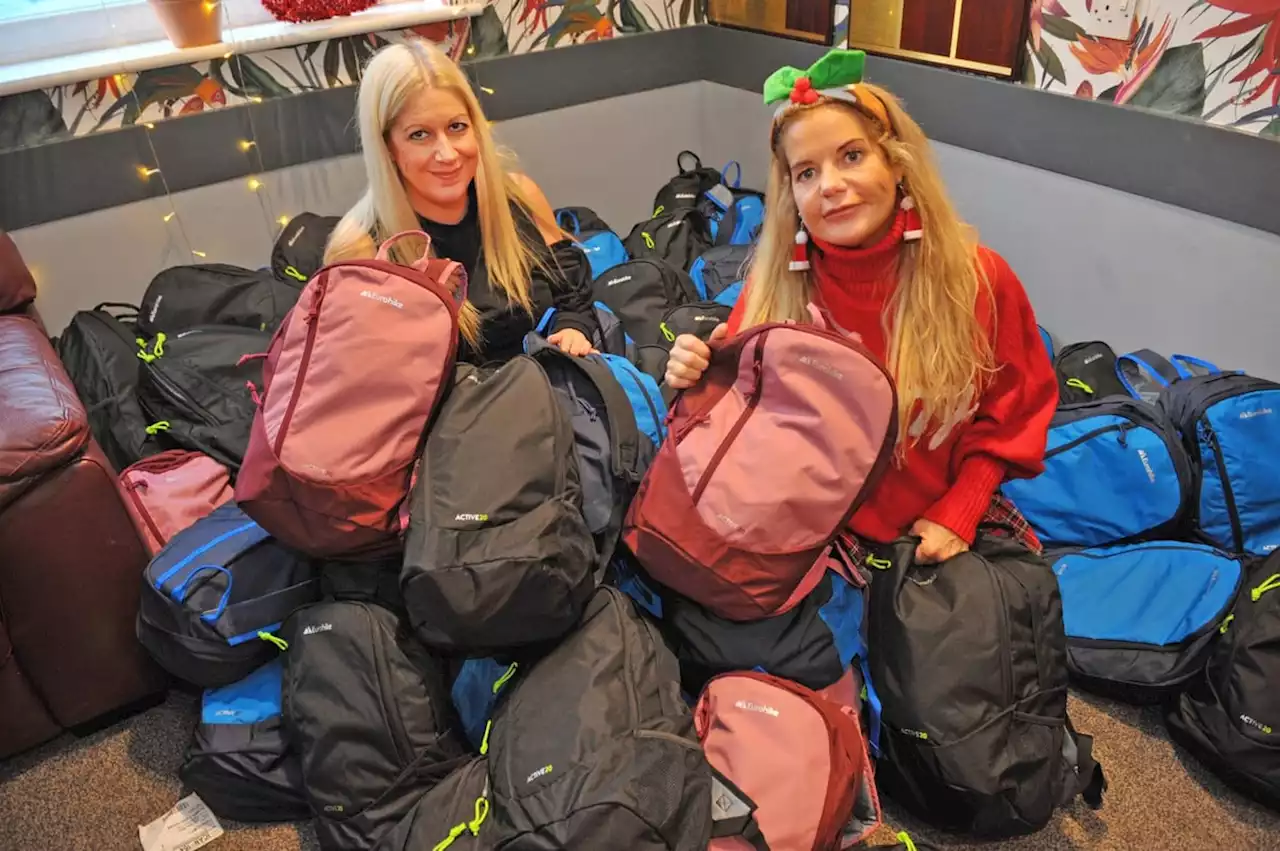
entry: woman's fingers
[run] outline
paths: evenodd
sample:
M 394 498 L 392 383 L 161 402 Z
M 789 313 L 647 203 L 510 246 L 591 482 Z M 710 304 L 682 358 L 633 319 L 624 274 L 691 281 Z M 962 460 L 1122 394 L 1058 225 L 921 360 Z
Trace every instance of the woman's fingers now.
M 728 333 L 728 325 L 725 323 L 721 323 L 715 328 L 710 336 L 710 341 L 716 341 L 725 338 Z

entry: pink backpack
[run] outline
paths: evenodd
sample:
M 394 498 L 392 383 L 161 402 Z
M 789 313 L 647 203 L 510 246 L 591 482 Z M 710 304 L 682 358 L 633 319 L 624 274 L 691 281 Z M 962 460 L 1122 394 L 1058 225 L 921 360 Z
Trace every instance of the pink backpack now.
M 770 851 L 821 851 L 851 847 L 869 836 L 881 822 L 872 779 L 873 770 L 855 711 L 834 704 L 804 686 L 756 671 L 719 675 L 708 682 L 694 707 L 695 728 L 709 763 L 756 805 L 754 817 Z M 712 839 L 710 851 L 735 851 L 752 847 L 740 836 Z M 854 815 L 861 796 L 869 793 L 873 807 L 870 820 L 860 821 Z
M 396 549 L 402 529 L 399 509 L 406 497 L 424 430 L 451 382 L 458 336 L 457 309 L 466 296 L 466 273 L 459 263 L 430 257 L 428 235 L 414 231 L 397 234 L 383 243 L 375 259 L 343 261 L 324 267 L 312 277 L 270 344 L 264 368 L 264 387 L 235 491 L 242 510 L 282 543 L 317 557 L 376 556 Z M 423 257 L 408 267 L 389 260 L 392 244 L 409 235 L 428 241 Z
M 126 495 L 126 505 L 151 556 L 155 556 L 172 536 L 208 515 L 216 508 L 232 499 L 233 493 L 227 468 L 211 457 L 199 452 L 183 450 L 169 450 L 140 460 L 124 470 L 119 477 L 120 485 Z
M 668 433 L 629 510 L 622 538 L 652 578 L 728 620 L 748 621 L 774 615 L 802 596 L 796 591 L 826 546 L 834 539 L 878 480 L 891 456 L 897 431 L 896 393 L 890 375 L 862 344 L 839 333 L 812 325 L 770 322 L 713 345 L 711 362 L 700 383 L 679 395 L 670 415 Z

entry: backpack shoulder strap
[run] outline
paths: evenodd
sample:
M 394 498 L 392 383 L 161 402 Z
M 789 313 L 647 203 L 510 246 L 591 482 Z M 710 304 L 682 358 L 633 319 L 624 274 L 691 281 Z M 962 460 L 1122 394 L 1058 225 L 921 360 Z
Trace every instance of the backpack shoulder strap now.
M 1170 359 L 1174 368 L 1182 378 L 1187 378 L 1206 375 L 1218 374 L 1223 371 L 1216 365 L 1208 361 L 1187 354 L 1173 354 Z

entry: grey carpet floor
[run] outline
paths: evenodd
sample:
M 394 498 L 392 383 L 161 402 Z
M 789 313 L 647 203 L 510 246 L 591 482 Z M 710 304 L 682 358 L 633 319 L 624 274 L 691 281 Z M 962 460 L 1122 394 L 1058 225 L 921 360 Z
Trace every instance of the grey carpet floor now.
M 1280 817 L 1233 793 L 1168 741 L 1158 712 L 1074 694 L 1070 706 L 1075 727 L 1096 737 L 1095 751 L 1107 770 L 1111 787 L 1103 810 L 1094 812 L 1081 803 L 1059 813 L 1048 827 L 1036 835 L 1009 842 L 975 844 L 960 838 L 935 835 L 885 801 L 886 823 L 948 849 L 982 849 L 986 851 L 1073 851 L 1077 849 L 1115 849 L 1119 851 L 1280 850 Z M 176 774 L 196 717 L 196 700 L 190 695 L 172 694 L 165 703 L 84 739 L 64 738 L 0 764 L 0 850 L 5 851 L 113 851 L 140 848 L 137 827 L 162 815 L 183 793 Z M 314 838 L 308 826 L 284 825 L 265 827 L 224 824 L 227 834 L 205 847 L 216 851 L 317 851 Z M 886 828 L 875 837 L 875 843 L 892 842 L 893 830 Z

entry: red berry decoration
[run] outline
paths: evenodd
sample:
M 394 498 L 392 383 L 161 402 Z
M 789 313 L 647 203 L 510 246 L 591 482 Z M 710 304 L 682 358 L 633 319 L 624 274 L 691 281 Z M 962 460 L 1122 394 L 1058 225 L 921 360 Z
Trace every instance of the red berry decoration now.
M 819 97 L 817 92 L 811 88 L 802 93 L 802 104 L 809 105 L 816 103 Z
M 376 4 L 378 0 L 262 0 L 262 5 L 278 20 L 292 22 L 303 22 L 316 21 L 345 16 L 364 10 Z
M 796 80 L 794 87 L 795 89 L 801 92 L 804 92 L 812 89 L 812 85 L 810 79 L 806 77 L 801 77 Z

